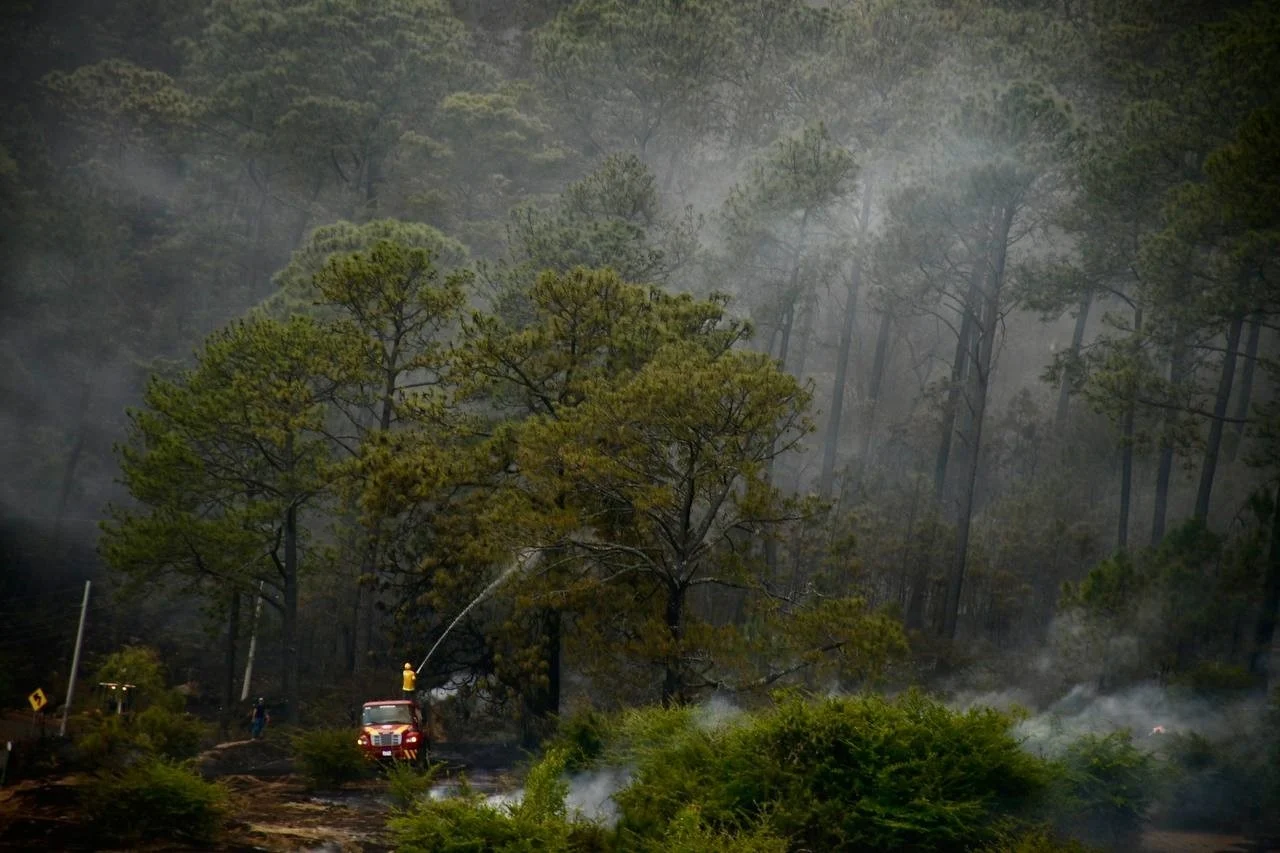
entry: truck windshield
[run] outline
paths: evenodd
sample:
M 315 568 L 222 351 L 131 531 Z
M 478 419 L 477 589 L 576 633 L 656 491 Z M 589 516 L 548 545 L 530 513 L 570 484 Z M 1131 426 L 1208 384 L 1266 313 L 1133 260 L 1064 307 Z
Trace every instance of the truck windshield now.
M 404 724 L 412 722 L 410 707 L 406 705 L 378 705 L 374 706 L 364 706 L 362 714 L 362 725 L 376 725 L 392 723 L 399 723 Z

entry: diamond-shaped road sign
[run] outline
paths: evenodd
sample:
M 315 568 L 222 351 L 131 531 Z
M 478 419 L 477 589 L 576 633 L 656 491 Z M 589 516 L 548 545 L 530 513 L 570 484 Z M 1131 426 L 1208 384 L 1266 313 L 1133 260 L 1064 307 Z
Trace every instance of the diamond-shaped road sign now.
M 47 705 L 48 700 L 42 689 L 38 688 L 28 696 L 28 700 L 34 712 L 38 712 Z

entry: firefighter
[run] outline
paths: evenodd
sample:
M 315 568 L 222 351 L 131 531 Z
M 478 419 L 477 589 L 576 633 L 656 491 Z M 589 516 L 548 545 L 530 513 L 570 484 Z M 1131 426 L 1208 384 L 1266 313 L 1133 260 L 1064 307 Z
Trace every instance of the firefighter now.
M 404 665 L 402 675 L 402 689 L 405 699 L 413 699 L 416 686 L 416 674 L 413 669 L 411 663 L 407 662 Z

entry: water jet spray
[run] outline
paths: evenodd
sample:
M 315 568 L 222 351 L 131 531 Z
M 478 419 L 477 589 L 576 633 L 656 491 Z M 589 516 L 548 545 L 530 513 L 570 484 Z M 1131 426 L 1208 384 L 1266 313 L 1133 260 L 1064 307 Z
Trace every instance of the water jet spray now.
M 521 550 L 515 560 L 493 581 L 487 586 L 469 603 L 465 606 L 447 627 L 428 652 L 424 659 L 414 671 L 415 675 L 420 673 L 440 645 L 453 629 L 466 616 L 468 612 L 494 592 L 506 579 L 518 570 L 522 571 L 535 565 L 541 555 L 541 550 L 534 548 L 527 548 Z

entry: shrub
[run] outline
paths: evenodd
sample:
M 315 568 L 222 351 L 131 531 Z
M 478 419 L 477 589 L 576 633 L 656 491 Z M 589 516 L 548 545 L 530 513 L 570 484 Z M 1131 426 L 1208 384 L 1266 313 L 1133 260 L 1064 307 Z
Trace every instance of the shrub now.
M 602 756 L 610 737 L 610 725 L 607 716 L 593 710 L 587 710 L 562 720 L 551 746 L 566 750 L 566 769 L 571 772 L 586 769 L 595 765 Z
M 176 713 L 160 706 L 152 706 L 138 714 L 132 724 L 136 736 L 156 755 L 177 760 L 194 757 L 199 751 L 202 742 L 208 734 L 208 727 L 191 715 Z
M 401 808 L 408 808 L 429 792 L 444 764 L 433 764 L 424 770 L 406 762 L 396 762 L 386 770 L 388 789 L 394 802 Z
M 199 842 L 212 841 L 219 833 L 228 807 L 225 790 L 215 784 L 206 782 L 184 767 L 156 759 L 147 759 L 121 771 L 101 775 L 85 789 L 86 806 L 98 829 L 106 836 L 119 840 L 135 840 L 145 838 L 181 838 Z
M 1039 826 L 1020 829 L 1015 828 L 999 833 L 999 839 L 983 848 L 981 853 L 1090 853 L 1090 849 L 1076 840 L 1057 836 L 1049 827 Z
M 491 804 L 465 786 L 456 798 L 438 801 L 418 799 L 411 808 L 391 820 L 389 825 L 396 839 L 395 849 L 403 851 L 484 851 L 488 853 L 512 853 L 528 851 L 574 851 L 581 853 L 611 850 L 610 833 L 599 825 L 570 819 L 566 813 L 565 798 L 569 788 L 563 777 L 567 750 L 553 749 L 531 767 L 524 781 L 524 788 L 519 802 L 500 806 Z
M 357 732 L 345 729 L 324 729 L 300 733 L 294 736 L 292 741 L 294 757 L 300 769 L 313 785 L 323 787 L 339 787 L 364 776 L 368 768 L 364 756 L 357 743 Z
M 989 709 L 958 713 L 913 692 L 894 702 L 877 697 L 839 698 L 810 703 L 791 698 L 775 709 L 721 730 L 686 728 L 657 748 L 639 750 L 634 782 L 614 797 L 624 813 L 620 828 L 641 837 L 659 837 L 688 807 L 696 808 L 710 829 L 749 833 L 759 826 L 797 846 L 814 849 L 890 849 L 939 850 L 966 849 L 993 839 L 993 819 L 1025 809 L 1049 780 L 1043 762 L 1023 752 L 1010 733 L 1011 718 Z
M 81 733 L 75 742 L 79 764 L 90 769 L 118 768 L 148 757 L 157 757 L 180 760 L 196 756 L 208 730 L 207 726 L 190 715 L 175 712 L 157 704 L 132 716 L 92 712 L 81 719 L 77 728 Z
M 389 826 L 395 838 L 395 849 L 404 853 L 450 853 L 454 851 L 485 851 L 489 853 L 513 853 L 538 850 L 559 851 L 568 849 L 569 828 L 563 821 L 550 823 L 528 819 L 508 810 L 486 804 L 479 794 L 445 800 L 420 802 L 407 812 L 391 819 Z
M 629 843 L 620 845 L 618 849 L 630 849 L 666 853 L 786 853 L 788 846 L 785 840 L 772 835 L 767 829 L 758 827 L 747 831 L 732 832 L 715 829 L 708 824 L 698 809 L 691 806 L 680 810 L 658 839 L 631 839 Z
M 75 742 L 78 763 L 82 766 L 91 769 L 119 767 L 146 756 L 147 750 L 127 724 L 127 718 L 113 714 L 108 715 L 95 711 L 83 716 L 76 728 L 80 733 Z
M 1135 842 L 1145 815 L 1153 800 L 1157 766 L 1155 758 L 1134 746 L 1128 730 L 1105 735 L 1087 734 L 1068 746 L 1060 763 L 1051 807 L 1060 826 L 1087 841 L 1136 849 Z

